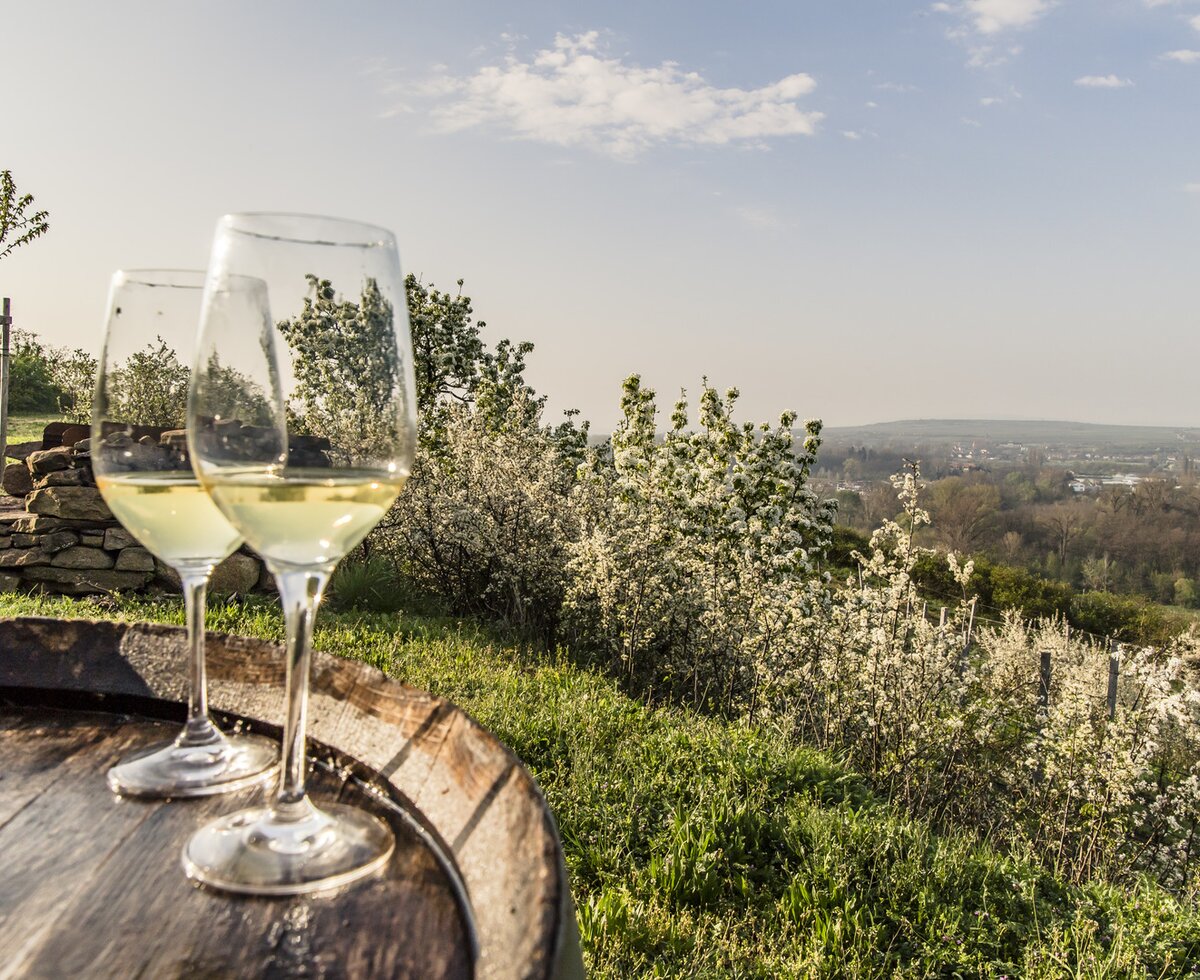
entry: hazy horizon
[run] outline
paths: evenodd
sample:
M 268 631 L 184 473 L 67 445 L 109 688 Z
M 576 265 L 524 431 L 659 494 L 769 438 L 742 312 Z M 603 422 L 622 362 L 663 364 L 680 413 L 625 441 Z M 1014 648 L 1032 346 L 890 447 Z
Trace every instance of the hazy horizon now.
M 681 386 L 695 399 L 702 379 L 742 391 L 738 417 L 773 420 L 786 408 L 838 427 L 917 418 L 1086 420 L 1098 424 L 1200 426 L 1195 270 L 1200 214 L 1200 0 L 966 0 L 798 5 L 775 1 L 719 10 L 675 2 L 556 5 L 524 0 L 498 7 L 472 0 L 405 11 L 375 0 L 344 7 L 317 3 L 162 5 L 136 0 L 101 7 L 75 2 L 8 4 L 6 66 L 3 167 L 52 214 L 49 234 L 0 262 L 0 294 L 12 296 L 16 323 L 54 344 L 97 348 L 108 278 L 116 267 L 203 267 L 216 218 L 231 210 L 282 210 L 347 215 L 395 229 L 405 269 L 445 289 L 461 277 L 490 340 L 533 340 L 528 379 L 550 399 L 550 418 L 574 406 L 601 431 L 616 423 L 622 378 L 636 371 L 657 391 L 664 423 Z
M 949 423 L 962 422 L 967 423 L 990 422 L 1072 425 L 1123 428 L 1200 429 L 1199 425 L 1175 424 L 1166 423 L 1158 424 L 1110 423 L 1079 419 L 1032 417 L 995 415 L 990 416 L 923 417 L 884 419 L 868 422 L 845 425 L 826 422 L 822 420 L 825 428 L 863 428 L 875 426 L 900 425 L 914 423 Z

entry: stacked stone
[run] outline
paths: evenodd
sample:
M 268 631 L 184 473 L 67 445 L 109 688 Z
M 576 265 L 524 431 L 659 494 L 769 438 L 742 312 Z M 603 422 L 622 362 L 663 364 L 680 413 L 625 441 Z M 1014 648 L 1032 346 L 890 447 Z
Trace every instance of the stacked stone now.
M 10 589 L 37 584 L 45 590 L 73 594 L 143 588 L 155 578 L 155 559 L 116 522 L 95 486 L 85 440 L 73 446 L 29 452 L 23 463 L 10 464 L 5 470 L 4 487 L 11 493 L 22 489 L 21 467 L 28 482 L 24 513 L 6 513 L 0 526 L 6 533 L 0 533 L 0 588 Z
M 10 448 L 10 454 L 24 459 L 5 466 L 3 488 L 14 497 L 24 496 L 24 510 L 0 511 L 0 591 L 33 588 L 68 594 L 86 594 L 145 588 L 153 583 L 178 589 L 178 577 L 169 567 L 156 560 L 115 519 L 95 485 L 90 463 L 88 439 L 70 446 L 41 450 L 26 444 Z M 236 552 L 215 571 L 209 587 L 214 591 L 245 592 L 268 585 L 270 579 L 257 556 Z M 167 443 L 172 433 L 163 435 L 163 444 Z

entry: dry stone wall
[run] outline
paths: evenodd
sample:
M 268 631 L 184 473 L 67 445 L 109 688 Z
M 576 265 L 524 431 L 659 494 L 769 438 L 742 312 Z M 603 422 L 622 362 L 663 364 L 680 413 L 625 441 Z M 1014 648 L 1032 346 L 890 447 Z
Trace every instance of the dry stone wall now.
M 0 507 L 0 591 L 35 590 L 76 595 L 153 588 L 179 588 L 177 573 L 153 557 L 118 523 L 95 486 L 86 437 L 69 446 L 43 448 L 42 441 L 9 446 L 8 455 L 14 460 L 6 465 L 0 483 L 11 497 L 1 499 L 9 508 Z M 244 550 L 231 555 L 213 574 L 210 591 L 243 593 L 271 587 L 271 579 L 258 557 Z M 165 444 L 179 433 L 163 433 L 159 438 Z

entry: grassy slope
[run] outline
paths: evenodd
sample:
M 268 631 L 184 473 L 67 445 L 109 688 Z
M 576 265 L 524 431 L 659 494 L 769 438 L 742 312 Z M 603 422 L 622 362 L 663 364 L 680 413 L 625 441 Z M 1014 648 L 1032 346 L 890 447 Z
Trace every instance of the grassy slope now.
M 42 438 L 44 427 L 51 422 L 61 421 L 59 414 L 37 414 L 29 415 L 19 414 L 10 416 L 8 420 L 8 426 L 7 441 L 10 445 Z
M 599 977 L 964 976 L 1054 977 L 1181 976 L 1200 972 L 1200 913 L 1149 885 L 1128 889 L 1067 887 L 1026 860 L 1001 856 L 960 836 L 940 835 L 871 797 L 859 780 L 816 752 L 791 746 L 768 730 L 728 724 L 672 709 L 649 709 L 622 694 L 608 679 L 552 656 L 514 648 L 471 624 L 407 617 L 323 613 L 315 642 L 322 649 L 359 657 L 457 702 L 512 747 L 536 775 L 559 821 L 591 975 Z M 0 614 L 137 618 L 181 623 L 179 601 L 104 599 L 98 602 L 0 595 Z M 273 604 L 256 599 L 210 608 L 210 628 L 278 639 L 282 628 Z

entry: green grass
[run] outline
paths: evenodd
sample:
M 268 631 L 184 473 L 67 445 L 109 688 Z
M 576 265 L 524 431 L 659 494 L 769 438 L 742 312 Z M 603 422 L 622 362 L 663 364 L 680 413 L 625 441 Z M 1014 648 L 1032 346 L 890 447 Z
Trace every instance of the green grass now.
M 573 665 L 565 656 L 515 645 L 471 622 L 400 614 L 336 613 L 323 609 L 315 639 L 319 649 L 356 656 L 456 702 L 513 748 L 537 778 L 559 822 L 590 974 L 600 978 L 671 977 L 1174 977 L 1200 974 L 1200 917 L 1190 900 L 1174 898 L 1148 882 L 1127 888 L 1067 886 L 1026 858 L 1001 855 L 963 835 L 944 835 L 874 798 L 861 780 L 819 753 L 795 745 L 768 728 L 730 724 L 677 709 L 649 708 L 625 695 L 608 678 Z M 142 619 L 182 623 L 180 603 L 173 598 L 80 600 L 0 595 L 0 614 Z M 254 598 L 213 604 L 208 624 L 214 629 L 279 640 L 283 630 L 273 602 Z
M 52 422 L 57 422 L 62 420 L 60 415 L 54 414 L 27 414 L 9 415 L 8 422 L 7 444 L 13 444 L 41 439 L 45 426 Z

